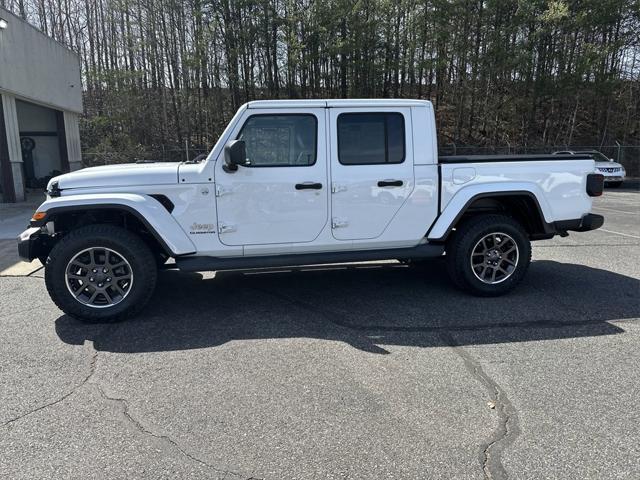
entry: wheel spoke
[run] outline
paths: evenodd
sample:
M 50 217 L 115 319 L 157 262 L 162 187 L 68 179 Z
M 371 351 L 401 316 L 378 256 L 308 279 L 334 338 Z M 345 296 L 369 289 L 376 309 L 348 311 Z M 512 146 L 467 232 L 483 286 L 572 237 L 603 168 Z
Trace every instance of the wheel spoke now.
M 90 267 L 94 267 L 96 266 L 95 253 L 95 249 L 90 249 L 89 251 L 90 263 Z
M 88 304 L 93 304 L 95 300 L 100 292 L 96 289 L 87 301 Z
M 106 259 L 106 263 L 113 269 L 122 266 L 127 265 L 127 262 L 123 260 L 120 256 L 113 254 L 109 255 L 107 255 Z M 113 262 L 111 261 L 112 257 L 115 258 Z
M 81 294 L 86 292 L 88 288 L 86 285 L 82 285 L 74 292 L 73 292 L 76 298 L 80 296 Z
M 106 300 L 111 304 L 115 302 L 114 301 L 110 294 L 108 293 L 108 289 L 104 289 L 101 293 L 105 296 Z

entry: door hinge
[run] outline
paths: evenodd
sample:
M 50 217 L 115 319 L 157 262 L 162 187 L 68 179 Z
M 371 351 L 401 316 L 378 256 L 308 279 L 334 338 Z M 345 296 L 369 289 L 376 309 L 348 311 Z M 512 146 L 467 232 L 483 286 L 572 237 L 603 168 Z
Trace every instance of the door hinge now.
M 332 219 L 332 228 L 334 229 L 346 227 L 348 226 L 348 220 L 334 217 Z
M 225 224 L 221 223 L 220 225 L 219 223 L 218 230 L 219 234 L 235 232 L 236 230 L 236 225 L 230 224 Z
M 215 191 L 216 197 L 220 197 L 226 194 L 228 194 L 232 192 L 232 190 L 221 185 L 217 184 L 216 183 Z
M 331 189 L 332 193 L 336 193 L 340 192 L 347 191 L 347 186 L 342 184 L 334 183 L 332 183 L 332 187 Z

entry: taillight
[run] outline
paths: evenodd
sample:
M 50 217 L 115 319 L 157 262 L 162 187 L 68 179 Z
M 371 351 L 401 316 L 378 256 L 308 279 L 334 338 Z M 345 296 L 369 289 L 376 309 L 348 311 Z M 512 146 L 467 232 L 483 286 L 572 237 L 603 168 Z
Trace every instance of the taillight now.
M 594 197 L 601 196 L 603 192 L 604 188 L 604 176 L 601 174 L 597 174 L 588 174 L 587 177 L 586 187 L 586 191 L 589 196 Z

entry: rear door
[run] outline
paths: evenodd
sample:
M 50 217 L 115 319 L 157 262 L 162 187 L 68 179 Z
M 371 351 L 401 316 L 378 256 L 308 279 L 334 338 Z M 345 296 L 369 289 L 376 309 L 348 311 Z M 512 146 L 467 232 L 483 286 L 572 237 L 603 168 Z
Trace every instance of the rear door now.
M 410 108 L 331 108 L 330 113 L 331 143 L 331 175 L 332 187 L 331 202 L 332 230 L 334 238 L 341 240 L 373 239 L 380 236 L 412 192 L 414 183 L 411 112 Z

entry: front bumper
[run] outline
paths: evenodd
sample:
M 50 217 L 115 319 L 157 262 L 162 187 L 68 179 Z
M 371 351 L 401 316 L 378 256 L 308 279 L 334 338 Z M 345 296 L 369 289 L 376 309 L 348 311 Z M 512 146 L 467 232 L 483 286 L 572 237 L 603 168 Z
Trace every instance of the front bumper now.
M 622 176 L 606 176 L 605 174 L 604 179 L 604 183 L 620 182 L 624 181 L 624 177 Z
M 49 246 L 50 236 L 43 233 L 41 227 L 31 227 L 20 234 L 18 238 L 18 252 L 19 256 L 23 261 L 30 262 L 34 259 L 46 255 L 50 249 Z

